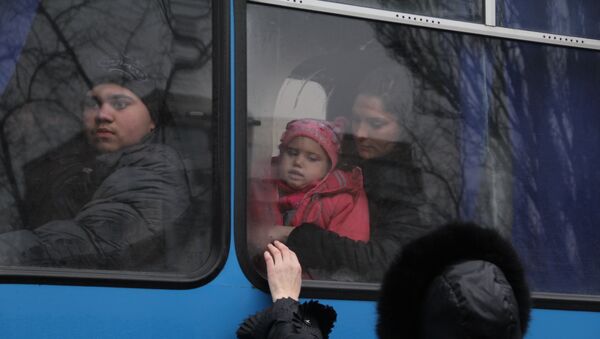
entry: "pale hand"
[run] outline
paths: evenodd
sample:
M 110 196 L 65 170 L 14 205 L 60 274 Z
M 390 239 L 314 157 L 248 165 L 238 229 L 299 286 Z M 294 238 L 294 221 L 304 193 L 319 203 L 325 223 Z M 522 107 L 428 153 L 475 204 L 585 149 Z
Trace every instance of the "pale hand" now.
M 301 286 L 301 279 L 302 269 L 295 253 L 282 243 L 276 240 L 273 244 L 268 244 L 264 256 L 267 270 L 268 282 L 273 302 L 282 298 L 291 298 L 297 301 L 299 297 Z

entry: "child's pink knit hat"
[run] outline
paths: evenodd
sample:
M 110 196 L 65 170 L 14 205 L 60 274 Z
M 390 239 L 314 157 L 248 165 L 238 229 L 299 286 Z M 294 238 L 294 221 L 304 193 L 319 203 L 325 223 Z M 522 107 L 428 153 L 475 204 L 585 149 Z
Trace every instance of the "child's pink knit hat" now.
M 314 140 L 321 146 L 328 156 L 331 162 L 332 170 L 337 164 L 345 122 L 345 118 L 336 118 L 334 122 L 316 119 L 305 118 L 290 121 L 286 126 L 286 129 L 281 138 L 279 148 L 281 153 L 283 147 L 287 146 L 294 138 L 302 136 L 307 137 Z

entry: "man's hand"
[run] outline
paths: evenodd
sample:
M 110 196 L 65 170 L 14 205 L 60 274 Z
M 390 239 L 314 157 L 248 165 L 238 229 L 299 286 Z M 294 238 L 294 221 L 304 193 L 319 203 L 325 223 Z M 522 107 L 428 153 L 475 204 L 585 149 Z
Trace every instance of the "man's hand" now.
M 267 244 L 267 250 L 264 254 L 267 270 L 268 282 L 273 302 L 279 299 L 288 297 L 297 301 L 299 297 L 301 285 L 301 275 L 302 271 L 301 266 L 297 258 L 295 253 L 282 243 L 274 240 L 274 244 Z

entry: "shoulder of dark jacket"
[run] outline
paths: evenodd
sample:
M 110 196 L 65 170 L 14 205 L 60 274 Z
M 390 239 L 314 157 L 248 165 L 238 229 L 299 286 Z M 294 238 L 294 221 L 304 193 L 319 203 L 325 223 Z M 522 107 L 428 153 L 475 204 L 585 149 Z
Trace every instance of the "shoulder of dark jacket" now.
M 274 324 L 279 323 L 286 323 L 290 325 L 287 330 L 292 334 L 305 334 L 310 337 L 321 338 L 327 338 L 331 330 L 336 319 L 336 312 L 329 306 L 322 305 L 316 301 L 312 301 L 301 304 L 290 298 L 283 298 L 277 300 L 272 306 L 246 319 L 240 326 L 236 334 L 240 338 L 246 339 L 255 338 L 253 339 L 267 338 Z

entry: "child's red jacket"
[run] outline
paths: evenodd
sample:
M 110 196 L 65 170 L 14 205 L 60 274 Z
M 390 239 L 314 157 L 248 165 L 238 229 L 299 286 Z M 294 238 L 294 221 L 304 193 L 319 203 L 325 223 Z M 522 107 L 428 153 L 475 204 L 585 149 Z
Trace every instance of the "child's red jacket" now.
M 293 208 L 295 212 L 288 225 L 298 226 L 304 223 L 311 223 L 338 234 L 355 240 L 368 241 L 370 236 L 368 201 L 363 186 L 362 171 L 357 166 L 350 171 L 345 171 L 338 169 L 333 170 L 313 188 L 306 192 Z M 250 218 L 255 220 L 276 225 L 284 225 L 283 214 L 280 209 L 280 194 L 278 188 L 278 179 L 274 179 L 271 174 L 272 178 L 253 180 L 250 186 Z M 276 172 L 272 168 L 272 174 Z

